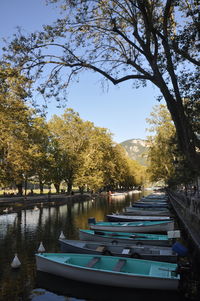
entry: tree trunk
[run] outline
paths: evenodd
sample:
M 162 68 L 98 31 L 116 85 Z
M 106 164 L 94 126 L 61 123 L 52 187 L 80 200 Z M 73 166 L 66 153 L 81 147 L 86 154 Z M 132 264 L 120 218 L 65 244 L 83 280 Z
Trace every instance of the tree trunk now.
M 72 190 L 72 182 L 68 182 L 67 189 L 67 193 L 70 194 Z
M 25 193 L 25 197 L 27 194 L 27 183 L 28 185 L 27 180 L 27 176 L 25 176 L 24 187 Z
M 39 182 L 40 194 L 43 194 L 44 185 L 42 181 L 40 180 Z
M 200 159 L 196 151 L 195 146 L 195 136 L 193 132 L 190 124 L 184 112 L 183 106 L 184 105 L 174 101 L 173 99 L 173 105 L 171 100 L 166 99 L 166 101 L 168 108 L 170 112 L 176 128 L 176 132 L 178 140 L 178 143 L 181 150 L 191 165 L 191 168 L 195 170 L 193 171 L 198 171 L 200 167 Z
M 79 190 L 82 195 L 84 191 L 84 186 L 79 186 Z
M 60 183 L 54 183 L 55 189 L 56 189 L 56 193 L 59 194 L 60 190 Z
M 22 197 L 23 193 L 23 184 L 22 183 L 18 183 L 17 185 L 16 183 L 16 186 L 18 190 L 18 195 L 21 195 Z

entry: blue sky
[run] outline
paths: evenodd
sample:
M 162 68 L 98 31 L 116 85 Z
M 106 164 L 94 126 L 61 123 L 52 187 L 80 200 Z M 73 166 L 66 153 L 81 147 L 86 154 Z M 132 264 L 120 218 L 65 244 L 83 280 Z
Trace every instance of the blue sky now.
M 108 128 L 113 135 L 113 140 L 118 143 L 129 139 L 138 138 L 145 139 L 148 134 L 146 130 L 148 126 L 146 120 L 157 103 L 156 98 L 158 91 L 151 83 L 146 88 L 134 89 L 131 88 L 131 81 L 122 84 L 118 86 L 110 85 L 108 90 L 103 91 L 100 82 L 101 76 L 86 71 L 80 78 L 79 82 L 72 85 L 69 90 L 67 106 L 79 113 L 81 118 L 93 122 L 96 126 Z M 2 39 L 12 36 L 15 32 L 18 26 L 22 28 L 24 33 L 28 33 L 37 30 L 41 30 L 43 25 L 50 24 L 56 19 L 58 15 L 56 7 L 51 5 L 45 6 L 45 0 L 0 0 L 0 46 L 4 45 Z M 53 101 L 49 106 L 48 113 L 48 119 L 54 114 L 62 114 L 64 109 L 57 109 Z M 37 94 L 35 97 L 38 98 Z

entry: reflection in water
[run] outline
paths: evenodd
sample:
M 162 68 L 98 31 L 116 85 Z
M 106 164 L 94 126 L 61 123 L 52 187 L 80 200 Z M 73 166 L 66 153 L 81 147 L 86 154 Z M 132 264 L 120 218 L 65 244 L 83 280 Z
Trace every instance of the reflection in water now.
M 98 220 L 105 220 L 106 214 L 118 211 L 120 212 L 124 207 L 129 205 L 130 201 L 137 200 L 141 195 L 130 194 L 121 200 L 112 198 L 111 200 L 106 197 L 99 199 L 84 201 L 80 200 L 75 203 L 71 200 L 67 204 L 56 206 L 56 200 L 53 206 L 47 207 L 40 205 L 37 210 L 33 209 L 22 210 L 12 214 L 0 215 L 0 281 L 1 285 L 0 296 L 0 300 L 6 301 L 23 300 L 45 301 L 46 300 L 67 300 L 59 295 L 76 297 L 69 300 L 75 300 L 83 298 L 89 300 L 91 292 L 91 286 L 85 285 L 79 285 L 82 289 L 82 297 L 80 289 L 78 296 L 74 294 L 78 290 L 72 291 L 62 291 L 62 285 L 57 295 L 55 288 L 55 278 L 49 287 L 42 282 L 38 283 L 38 277 L 36 277 L 35 260 L 35 255 L 41 242 L 43 243 L 46 252 L 59 252 L 60 248 L 58 240 L 61 230 L 68 239 L 78 239 L 78 232 L 79 228 L 84 229 L 88 229 L 88 217 L 94 217 Z M 18 270 L 12 270 L 10 266 L 16 252 L 22 265 Z M 44 291 L 45 288 L 51 292 Z M 117 298 L 117 293 L 113 299 Z M 111 300 L 111 296 L 106 300 Z M 138 301 L 140 297 L 136 296 Z M 100 299 L 103 300 L 103 295 Z
M 8 228 L 9 228 L 9 226 L 13 224 L 17 217 L 17 214 L 16 213 L 12 213 L 10 214 L 0 215 L 0 239 L 3 239 L 4 238 Z
M 166 294 L 166 291 L 162 291 L 144 290 L 141 294 L 141 291 L 135 289 L 131 289 L 125 288 L 101 286 L 93 284 L 93 285 L 76 281 L 66 279 L 56 276 L 41 272 L 37 272 L 37 289 L 33 289 L 33 295 L 37 296 L 38 292 L 42 289 L 38 289 L 41 287 L 44 289 L 43 294 L 45 294 L 45 292 L 52 291 L 58 295 L 64 295 L 70 297 L 75 297 L 79 300 L 104 301 L 124 301 L 145 301 L 149 300 L 160 301 L 184 301 L 176 292 L 168 291 Z M 43 301 L 49 301 L 49 299 L 45 299 L 45 295 L 43 295 Z M 37 297 L 33 301 L 41 301 Z M 61 299 L 53 299 L 57 301 Z M 70 298 L 69 301 L 74 300 Z

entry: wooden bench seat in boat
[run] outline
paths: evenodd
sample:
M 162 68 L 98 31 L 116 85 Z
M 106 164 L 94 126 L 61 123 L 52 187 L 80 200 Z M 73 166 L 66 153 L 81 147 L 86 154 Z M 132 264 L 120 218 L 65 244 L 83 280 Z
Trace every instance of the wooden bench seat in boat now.
M 87 263 L 86 267 L 92 268 L 100 259 L 99 257 L 94 257 Z
M 122 250 L 122 254 L 130 254 L 131 249 L 129 248 L 125 248 Z
M 124 265 L 125 265 L 126 261 L 125 259 L 119 259 L 117 263 L 113 269 L 113 271 L 115 271 L 120 272 Z
M 97 247 L 96 250 L 96 251 L 101 252 L 105 251 L 106 247 L 101 245 Z
M 160 267 L 156 266 L 158 265 L 153 265 L 152 263 L 149 273 L 149 275 L 154 276 L 159 275 L 161 277 L 166 277 L 167 273 L 169 276 L 172 271 L 171 269 L 163 267 L 164 268 Z

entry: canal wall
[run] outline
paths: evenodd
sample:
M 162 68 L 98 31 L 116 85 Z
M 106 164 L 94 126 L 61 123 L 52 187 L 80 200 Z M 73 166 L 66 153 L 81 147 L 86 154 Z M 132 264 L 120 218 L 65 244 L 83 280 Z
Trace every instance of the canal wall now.
M 188 243 L 193 256 L 191 256 L 200 262 L 200 199 L 199 195 L 195 195 L 191 194 L 187 195 L 186 196 L 184 192 L 173 191 L 169 190 L 167 191 L 169 198 L 169 200 L 172 206 L 172 207 L 176 213 L 180 223 L 183 226 L 184 230 L 184 234 L 186 239 Z
M 74 202 L 87 200 L 91 198 L 91 194 L 87 193 L 82 194 L 80 193 L 76 193 L 72 195 L 60 194 L 48 194 L 36 195 L 20 196 L 4 197 L 0 197 L 0 207 L 22 206 L 27 207 L 36 205 L 42 203 L 46 204 L 51 203 L 55 203 L 59 205 L 60 203 L 64 203 L 73 201 Z

